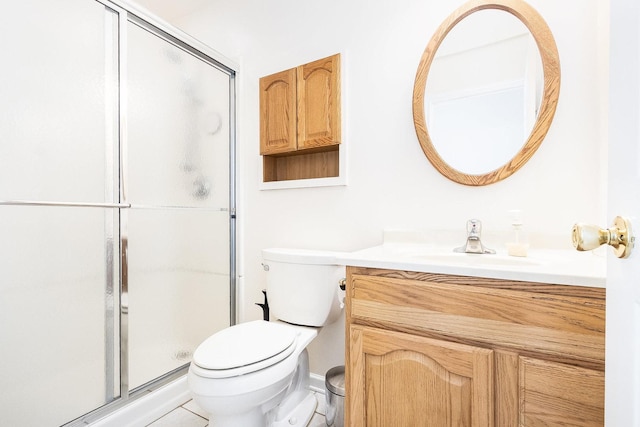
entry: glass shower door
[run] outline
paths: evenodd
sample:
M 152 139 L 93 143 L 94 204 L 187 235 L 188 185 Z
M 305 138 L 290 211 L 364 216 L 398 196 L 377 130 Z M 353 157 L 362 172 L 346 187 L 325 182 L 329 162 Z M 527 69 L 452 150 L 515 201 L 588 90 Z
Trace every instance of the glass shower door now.
M 125 196 L 131 208 L 124 213 L 122 229 L 128 244 L 126 296 L 128 323 L 128 385 L 132 390 L 190 362 L 193 351 L 206 337 L 230 324 L 230 133 L 230 107 L 231 79 L 229 74 L 149 29 L 143 23 L 129 22 L 127 29 L 127 134 L 124 170 Z
M 114 400 L 119 394 L 119 382 L 117 318 L 113 314 L 113 307 L 119 305 L 117 286 L 118 266 L 112 256 L 120 250 L 113 231 L 118 225 L 117 192 L 113 185 L 117 175 L 117 32 L 118 18 L 115 12 L 97 1 L 78 0 L 11 2 L 11 9 L 0 14 L 0 37 L 3 41 L 4 66 L 0 68 L 0 216 L 0 352 L 0 426 L 58 426 Z
M 234 321 L 234 268 L 233 95 L 233 72 L 191 46 L 107 0 L 24 0 L 11 3 L 10 12 L 0 14 L 0 32 L 6 64 L 0 70 L 0 341 L 0 426 L 33 426 L 86 425 L 183 372 L 199 342 Z

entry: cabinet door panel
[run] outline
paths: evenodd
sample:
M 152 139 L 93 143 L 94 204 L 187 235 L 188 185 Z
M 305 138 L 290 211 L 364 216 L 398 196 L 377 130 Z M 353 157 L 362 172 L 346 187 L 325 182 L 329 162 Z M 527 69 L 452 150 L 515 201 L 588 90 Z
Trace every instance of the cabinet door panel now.
M 339 54 L 303 65 L 298 68 L 298 149 L 303 149 L 340 144 L 341 135 L 340 116 L 340 81 L 339 76 L 340 60 Z
M 260 126 L 260 151 L 261 155 L 274 154 L 295 151 L 297 147 L 296 140 L 296 69 L 289 69 L 260 79 L 260 113 L 261 117 Z
M 520 402 L 521 412 L 520 425 L 529 427 L 559 425 L 592 427 L 604 425 L 604 372 L 568 365 L 524 357 L 520 357 Z
M 349 377 L 352 392 L 350 425 L 357 426 L 469 426 L 493 426 L 493 354 L 491 350 L 393 332 L 351 325 L 350 365 L 354 368 Z

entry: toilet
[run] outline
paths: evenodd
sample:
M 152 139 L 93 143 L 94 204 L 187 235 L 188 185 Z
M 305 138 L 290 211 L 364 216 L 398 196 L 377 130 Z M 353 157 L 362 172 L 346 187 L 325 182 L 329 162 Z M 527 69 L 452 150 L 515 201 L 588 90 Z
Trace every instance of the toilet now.
M 258 320 L 235 325 L 215 333 L 198 346 L 194 353 L 187 377 L 190 391 L 194 401 L 210 415 L 210 427 L 302 427 L 307 425 L 314 413 L 317 403 L 315 396 L 309 389 L 309 362 L 306 348 L 317 335 L 318 329 L 337 320 L 343 310 L 344 292 L 339 286 L 345 275 L 345 268 L 336 263 L 338 253 L 297 249 L 272 248 L 262 251 L 271 321 Z

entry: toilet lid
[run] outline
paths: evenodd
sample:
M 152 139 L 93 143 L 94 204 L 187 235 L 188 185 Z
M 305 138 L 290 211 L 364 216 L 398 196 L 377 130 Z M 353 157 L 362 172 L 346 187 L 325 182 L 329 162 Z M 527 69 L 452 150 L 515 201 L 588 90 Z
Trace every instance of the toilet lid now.
M 259 363 L 274 358 L 273 363 L 282 360 L 294 350 L 297 333 L 295 329 L 276 323 L 259 320 L 235 325 L 216 333 L 204 341 L 194 352 L 193 361 L 199 367 L 210 370 L 227 370 Z M 263 368 L 265 363 L 260 364 Z

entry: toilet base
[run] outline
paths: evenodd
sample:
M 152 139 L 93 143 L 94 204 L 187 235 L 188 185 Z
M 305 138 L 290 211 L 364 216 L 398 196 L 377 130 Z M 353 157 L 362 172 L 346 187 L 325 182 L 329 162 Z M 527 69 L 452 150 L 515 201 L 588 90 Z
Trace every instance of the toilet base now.
M 288 414 L 277 414 L 281 416 L 268 425 L 270 427 L 306 427 L 314 415 L 317 404 L 317 400 L 313 392 L 306 392 L 299 391 L 300 395 L 297 397 L 302 399 Z
M 305 427 L 313 416 L 317 403 L 314 393 L 309 390 L 309 377 L 310 373 L 308 351 L 306 349 L 299 355 L 297 367 L 287 394 L 283 400 L 269 415 L 269 420 L 267 424 L 270 427 Z
M 209 426 L 214 427 L 233 427 L 244 426 L 251 427 L 256 426 L 264 427 L 265 417 L 261 410 L 259 408 L 255 410 L 241 415 L 235 414 L 231 416 L 215 415 L 210 415 L 210 421 Z
M 277 419 L 269 421 L 261 409 L 258 409 L 241 415 L 235 414 L 230 416 L 216 415 L 209 414 L 210 427 L 239 427 L 237 426 L 250 427 L 306 427 L 309 423 L 315 412 L 317 405 L 317 400 L 313 392 L 309 391 L 305 392 L 295 392 L 296 396 L 291 396 L 292 401 L 299 401 L 296 406 L 290 409 L 288 413 L 284 413 L 280 411 L 272 415 L 277 415 Z

